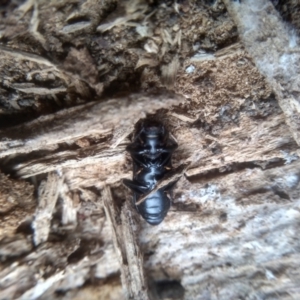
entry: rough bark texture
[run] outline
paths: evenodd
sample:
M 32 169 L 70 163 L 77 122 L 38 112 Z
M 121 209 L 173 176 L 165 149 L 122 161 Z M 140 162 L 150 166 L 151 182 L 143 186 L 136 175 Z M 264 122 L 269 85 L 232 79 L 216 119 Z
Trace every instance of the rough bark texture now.
M 188 299 L 300 299 L 300 244 L 298 236 L 300 221 L 300 96 L 299 5 L 297 1 L 248 0 L 244 1 L 215 0 L 155 1 L 78 0 L 17 0 L 0 3 L 0 219 L 0 299 Z M 125 151 L 135 124 L 148 115 L 154 115 L 162 120 L 179 145 L 173 156 L 174 172 L 157 187 L 175 178 L 179 179 L 172 193 L 172 206 L 164 222 L 157 226 L 150 226 L 136 213 L 131 202 L 131 192 L 122 185 L 122 178 L 132 178 L 132 166 L 129 156 Z

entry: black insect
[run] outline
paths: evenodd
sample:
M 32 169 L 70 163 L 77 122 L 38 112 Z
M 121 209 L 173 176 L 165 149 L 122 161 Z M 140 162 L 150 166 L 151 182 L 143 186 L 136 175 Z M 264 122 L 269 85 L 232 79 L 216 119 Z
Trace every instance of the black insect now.
M 171 201 L 167 194 L 168 191 L 173 187 L 176 182 L 172 182 L 166 186 L 149 195 L 143 202 L 138 205 L 136 203 L 141 197 L 155 188 L 158 181 L 159 181 L 172 169 L 171 158 L 173 152 L 178 146 L 176 142 L 169 138 L 169 134 L 163 124 L 153 119 L 145 119 L 139 123 L 133 138 L 133 142 L 125 149 L 130 153 L 133 160 L 133 181 L 124 179 L 124 184 L 134 192 L 133 199 L 136 209 L 147 222 L 152 225 L 157 225 L 161 223 L 165 217 L 171 205 Z

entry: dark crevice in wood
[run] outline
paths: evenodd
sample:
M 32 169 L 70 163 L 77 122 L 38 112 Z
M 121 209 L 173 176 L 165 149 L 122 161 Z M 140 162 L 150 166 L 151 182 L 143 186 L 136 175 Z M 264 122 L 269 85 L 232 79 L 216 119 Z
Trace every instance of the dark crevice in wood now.
M 284 166 L 286 162 L 284 159 L 280 158 L 273 158 L 273 159 L 266 161 L 261 161 L 257 160 L 255 161 L 241 162 L 237 162 L 226 165 L 221 167 L 222 168 L 217 168 L 211 169 L 205 172 L 191 176 L 187 176 L 188 180 L 194 183 L 201 181 L 202 179 L 209 180 L 215 179 L 226 175 L 232 173 L 247 169 L 252 169 L 259 168 L 263 170 Z
M 184 290 L 184 288 L 179 281 L 175 280 L 163 280 L 161 281 L 154 282 L 154 287 L 156 294 L 157 299 L 156 297 L 155 299 L 163 300 L 164 299 L 173 299 L 180 300 L 184 299 L 185 288 Z
M 31 225 L 32 221 L 33 220 L 27 220 L 23 221 L 17 228 L 16 231 L 17 235 L 19 233 L 21 233 L 25 235 L 31 235 L 33 234 L 33 230 Z

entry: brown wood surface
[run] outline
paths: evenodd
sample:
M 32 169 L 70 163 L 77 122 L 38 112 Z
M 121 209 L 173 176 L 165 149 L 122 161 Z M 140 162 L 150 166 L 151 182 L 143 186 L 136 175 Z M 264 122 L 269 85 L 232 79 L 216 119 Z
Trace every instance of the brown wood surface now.
M 219 0 L 149 1 L 87 0 L 41 0 L 9 1 L 0 4 L 0 265 L 0 299 L 112 299 L 162 300 L 171 299 L 300 299 L 300 259 L 299 224 L 300 218 L 300 101 L 299 0 L 278 1 L 260 0 L 243 1 Z M 159 226 L 150 226 L 136 212 L 131 200 L 131 192 L 123 186 L 122 179 L 132 177 L 132 162 L 125 150 L 136 123 L 148 115 L 153 115 L 162 120 L 179 146 L 173 156 L 174 169 L 167 178 L 158 183 L 158 188 L 178 178 L 172 193 L 172 206 L 164 221 Z

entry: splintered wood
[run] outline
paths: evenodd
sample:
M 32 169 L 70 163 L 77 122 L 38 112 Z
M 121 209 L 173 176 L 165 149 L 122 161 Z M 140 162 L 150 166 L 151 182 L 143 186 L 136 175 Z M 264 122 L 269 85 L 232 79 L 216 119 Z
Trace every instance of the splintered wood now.
M 71 151 L 62 151 L 58 153 L 50 154 L 42 157 L 38 159 L 34 159 L 21 163 L 14 167 L 14 169 L 19 176 L 25 178 L 44 173 L 50 172 L 58 169 L 65 168 L 80 168 L 78 167 L 94 164 L 101 164 L 105 169 L 105 164 L 108 164 L 108 167 L 112 165 L 115 161 L 115 164 L 122 164 L 124 161 L 124 156 L 125 146 L 120 146 L 116 149 L 110 149 L 105 145 L 94 145 L 96 146 L 85 147 L 84 149 L 80 149 Z
M 38 201 L 39 201 L 32 225 L 32 229 L 34 230 L 34 234 L 33 238 L 35 246 L 37 246 L 43 242 L 47 241 L 50 230 L 50 225 L 54 208 L 56 204 L 57 199 L 62 187 L 63 178 L 60 178 L 57 174 L 53 173 L 49 173 L 46 181 L 41 183 L 38 193 Z
M 229 1 L 150 1 L 136 0 L 28 1 L 4 1 L 0 6 L 0 166 L 0 300 L 27 299 L 155 300 L 234 299 L 300 299 L 300 245 L 299 234 L 300 206 L 299 37 L 284 24 L 269 0 Z M 122 185 L 122 178 L 132 178 L 132 162 L 126 148 L 137 122 L 149 114 L 159 118 L 179 145 L 172 157 L 173 170 L 159 182 L 153 191 L 140 197 L 139 204 L 159 188 L 176 181 L 176 185 L 169 194 L 173 204 L 163 222 L 157 226 L 151 226 L 140 217 L 131 203 L 132 192 Z
M 110 224 L 115 247 L 120 265 L 121 271 L 121 277 L 124 290 L 127 299 L 138 299 L 145 300 L 149 299 L 147 288 L 147 281 L 145 277 L 143 266 L 143 257 L 138 244 L 136 232 L 138 226 L 133 217 L 136 213 L 134 213 L 128 202 L 125 202 L 120 213 L 116 210 L 114 201 L 109 187 L 105 187 L 102 193 L 102 197 L 105 211 Z
M 147 113 L 153 113 L 157 110 L 170 107 L 173 105 L 177 105 L 183 102 L 184 98 L 180 96 L 172 94 L 162 94 L 158 96 L 152 97 L 140 94 L 136 94 L 129 97 L 111 99 L 104 102 L 95 102 L 69 109 L 63 110 L 55 114 L 41 117 L 36 120 L 21 126 L 19 126 L 0 132 L 2 139 L 0 142 L 0 157 L 6 157 L 9 155 L 14 155 L 52 148 L 53 150 L 61 143 L 73 143 L 81 138 L 96 134 L 102 135 L 128 128 L 128 134 L 133 130 L 133 126 L 139 118 L 145 117 Z
M 186 176 L 190 178 L 201 174 L 205 177 L 210 171 L 219 170 L 220 173 L 232 170 L 237 166 L 249 163 L 249 167 L 253 163 L 265 169 L 274 162 L 281 162 L 288 161 L 287 154 L 292 153 L 300 154 L 298 147 L 291 134 L 288 127 L 285 123 L 285 119 L 283 114 L 267 118 L 261 122 L 256 122 L 250 119 L 246 116 L 241 116 L 240 127 L 232 128 L 228 130 L 223 130 L 216 141 L 208 136 L 202 138 L 209 140 L 209 147 L 193 153 L 192 158 L 193 163 L 186 173 Z M 215 149 L 223 149 L 214 155 L 210 152 Z M 235 155 L 238 150 L 238 156 Z M 191 139 L 190 143 L 194 143 Z

